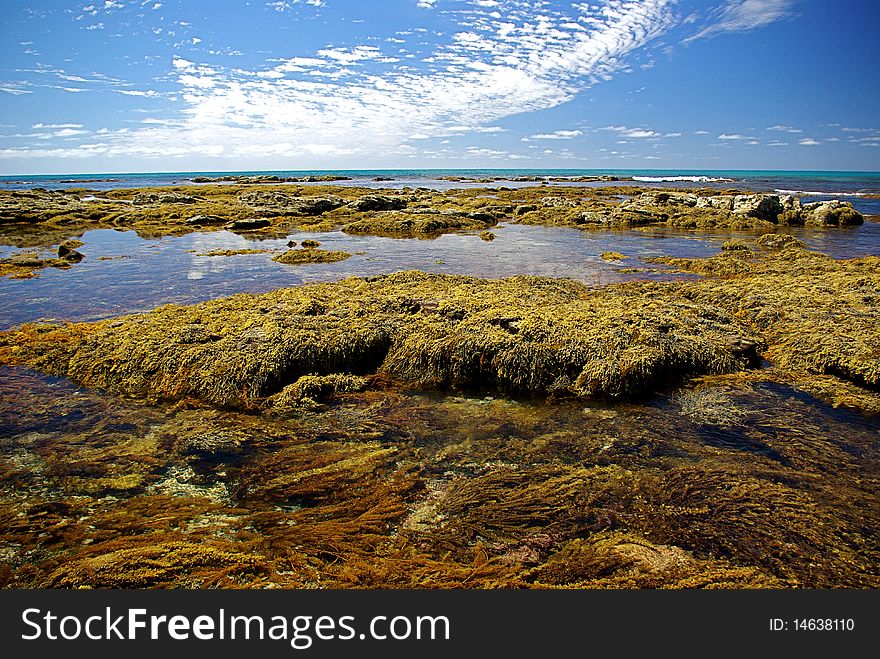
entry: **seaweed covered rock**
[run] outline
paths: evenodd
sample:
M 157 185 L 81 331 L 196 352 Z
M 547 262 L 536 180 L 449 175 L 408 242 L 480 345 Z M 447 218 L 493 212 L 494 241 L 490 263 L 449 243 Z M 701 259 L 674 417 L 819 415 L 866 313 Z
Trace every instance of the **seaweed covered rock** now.
M 805 224 L 813 226 L 834 226 L 861 225 L 864 221 L 864 217 L 852 207 L 852 203 L 836 200 L 809 203 L 802 206 L 802 213 Z
M 286 214 L 307 216 L 320 215 L 344 205 L 344 200 L 336 196 L 312 197 L 295 196 L 280 192 L 259 190 L 255 190 L 241 194 L 238 199 L 242 203 L 252 207 L 281 211 Z
M 271 225 L 271 221 L 264 218 L 247 218 L 243 219 L 235 220 L 225 225 L 224 228 L 230 231 L 252 231 L 261 229 Z
M 775 233 L 768 233 L 760 236 L 757 241 L 758 245 L 765 248 L 770 249 L 801 248 L 806 247 L 805 243 L 792 235 Z
M 722 244 L 722 251 L 748 251 L 751 249 L 748 243 L 742 240 L 736 239 L 731 239 Z
M 189 218 L 184 222 L 188 225 L 197 226 L 206 226 L 226 224 L 228 222 L 227 218 L 217 215 L 203 215 L 199 214 Z
M 419 237 L 424 238 L 437 236 L 443 233 L 459 230 L 474 229 L 482 230 L 496 223 L 493 218 L 488 221 L 453 213 L 440 213 L 422 214 L 399 212 L 387 212 L 378 214 L 355 221 L 343 226 L 342 230 L 347 233 L 355 235 L 374 235 L 394 237 Z
M 195 197 L 176 192 L 166 191 L 161 192 L 147 192 L 136 194 L 132 199 L 132 204 L 136 206 L 154 204 L 194 204 L 197 200 Z
M 353 210 L 361 212 L 401 210 L 407 206 L 406 200 L 400 197 L 394 197 L 386 195 L 364 195 L 349 203 L 348 207 Z
M 403 381 L 431 388 L 470 389 L 612 398 L 647 393 L 691 374 L 729 372 L 756 362 L 760 340 L 747 328 L 711 304 L 698 304 L 676 295 L 674 287 L 652 284 L 621 285 L 593 291 L 572 281 L 519 277 L 497 281 L 411 272 L 283 290 L 259 296 L 238 295 L 192 307 L 167 306 L 150 313 L 100 323 L 63 326 L 31 325 L 0 337 L 0 360 L 27 364 L 64 374 L 78 381 L 127 393 L 164 398 L 194 396 L 221 405 L 248 405 L 252 399 L 270 396 L 305 374 L 384 372 Z M 193 327 L 202 327 L 197 342 L 190 339 Z M 319 250 L 294 250 L 286 254 L 307 255 Z
M 880 304 L 880 258 L 873 256 L 844 260 L 834 260 L 822 254 L 804 249 L 783 249 L 764 252 L 760 258 L 735 258 L 736 252 L 708 259 L 678 260 L 678 266 L 687 271 L 723 274 L 718 277 L 709 277 L 686 287 L 684 292 L 693 299 L 716 304 L 750 323 L 760 331 L 768 345 L 766 356 L 778 366 L 800 372 L 833 376 L 875 390 L 880 386 Z M 763 239 L 766 247 L 781 242 L 782 247 L 798 245 L 770 233 L 773 238 Z
M 367 386 L 367 378 L 346 374 L 330 374 L 321 376 L 317 375 L 306 375 L 301 377 L 270 399 L 271 409 L 276 412 L 299 408 L 326 401 L 335 394 L 361 391 Z
M 340 261 L 349 258 L 351 254 L 344 251 L 325 250 L 314 248 L 307 248 L 305 249 L 291 249 L 273 258 L 272 260 L 281 263 L 289 265 L 295 265 L 311 263 L 328 263 Z

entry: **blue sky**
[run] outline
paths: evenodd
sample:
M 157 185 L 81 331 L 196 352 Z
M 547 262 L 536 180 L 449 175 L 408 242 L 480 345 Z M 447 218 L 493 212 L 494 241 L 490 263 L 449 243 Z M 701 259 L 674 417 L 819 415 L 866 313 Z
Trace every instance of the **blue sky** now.
M 0 17 L 0 174 L 214 170 L 489 167 L 514 168 L 829 169 L 880 170 L 880 97 L 876 69 L 880 56 L 880 4 L 873 0 L 595 0 L 584 3 L 526 0 L 319 0 L 185 2 L 174 0 L 133 0 L 4 2 Z

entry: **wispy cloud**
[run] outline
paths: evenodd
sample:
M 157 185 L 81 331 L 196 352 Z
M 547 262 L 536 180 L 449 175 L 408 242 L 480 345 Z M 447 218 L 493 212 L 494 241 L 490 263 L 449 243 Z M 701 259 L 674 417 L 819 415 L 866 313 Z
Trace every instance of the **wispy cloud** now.
M 510 0 L 505 0 L 503 14 L 494 0 L 482 0 L 465 13 L 460 29 L 414 64 L 370 44 L 335 46 L 273 62 L 268 68 L 230 69 L 175 57 L 169 74 L 176 83 L 181 106 L 171 123 L 151 124 L 105 140 L 103 148 L 89 144 L 89 154 L 136 156 L 284 157 L 310 164 L 314 156 L 409 155 L 413 149 L 409 140 L 441 138 L 476 130 L 494 132 L 500 129 L 492 123 L 511 115 L 556 107 L 624 68 L 627 55 L 667 32 L 675 23 L 671 0 L 611 0 L 602 6 L 579 4 L 566 11 Z M 660 133 L 636 128 L 624 134 L 628 137 L 661 137 Z M 550 139 L 569 139 L 581 131 L 556 131 Z M 492 152 L 474 152 L 473 156 L 496 157 Z
M 798 134 L 803 132 L 802 130 L 794 127 L 783 125 L 775 125 L 767 128 L 768 131 L 774 131 L 785 132 L 794 134 Z
M 571 139 L 583 135 L 583 132 L 579 130 L 558 130 L 553 132 L 536 134 L 532 135 L 524 139 L 549 140 L 564 140 Z
M 711 37 L 724 32 L 746 32 L 759 28 L 788 17 L 792 14 L 792 9 L 795 0 L 729 0 L 723 5 L 711 13 L 709 25 L 682 41 L 686 44 L 699 39 Z
M 278 1 L 268 2 L 266 6 L 282 13 L 291 10 L 293 5 L 301 3 L 317 7 L 321 7 L 325 5 L 325 0 L 289 0 L 285 1 Z
M 615 131 L 623 137 L 636 139 L 657 138 L 662 137 L 664 135 L 655 131 L 642 128 L 632 128 L 625 126 L 609 126 L 604 128 L 604 130 Z M 675 135 L 669 135 L 672 136 L 679 136 L 680 134 Z
M 805 138 L 798 141 L 798 144 L 804 146 L 815 146 L 820 144 L 820 142 L 812 138 Z
M 72 129 L 83 128 L 82 124 L 68 123 L 58 124 L 54 124 L 36 123 L 32 125 L 32 129 Z

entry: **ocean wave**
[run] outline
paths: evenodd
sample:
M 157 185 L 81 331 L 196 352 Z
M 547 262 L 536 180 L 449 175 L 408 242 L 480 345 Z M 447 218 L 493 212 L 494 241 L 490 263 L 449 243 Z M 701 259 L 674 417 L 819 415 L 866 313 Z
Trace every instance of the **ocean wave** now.
M 719 178 L 704 176 L 658 176 L 654 177 L 648 176 L 633 176 L 631 180 L 642 182 L 696 182 L 700 183 L 721 182 L 732 182 L 735 180 L 728 178 Z
M 797 190 L 775 189 L 776 194 L 806 196 L 830 196 L 834 197 L 847 196 L 853 196 L 857 197 L 866 196 L 867 193 L 830 191 L 811 191 Z

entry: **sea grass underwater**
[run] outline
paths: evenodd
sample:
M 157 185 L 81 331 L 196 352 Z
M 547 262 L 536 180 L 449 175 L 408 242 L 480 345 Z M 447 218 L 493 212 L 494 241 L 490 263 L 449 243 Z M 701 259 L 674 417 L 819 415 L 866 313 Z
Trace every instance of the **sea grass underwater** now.
M 524 276 L 498 280 L 408 272 L 231 297 L 91 323 L 30 324 L 0 334 L 2 441 L 0 445 L 0 579 L 6 587 L 682 588 L 879 587 L 880 579 L 878 460 L 880 258 L 835 260 L 792 241 L 764 236 L 707 259 L 665 259 L 665 265 L 700 275 L 691 280 L 591 287 L 568 280 Z

